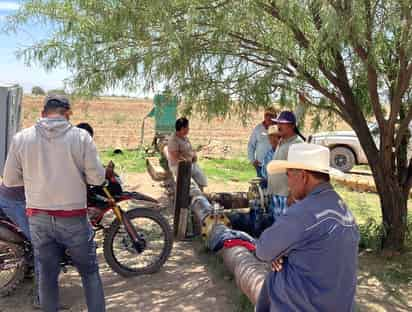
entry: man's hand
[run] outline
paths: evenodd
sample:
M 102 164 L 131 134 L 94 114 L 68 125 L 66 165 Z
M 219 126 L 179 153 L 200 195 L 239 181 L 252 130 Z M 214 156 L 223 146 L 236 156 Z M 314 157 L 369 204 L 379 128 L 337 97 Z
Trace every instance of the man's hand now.
M 198 158 L 197 153 L 193 152 L 192 161 L 193 162 L 197 162 Z
M 296 199 L 291 195 L 289 194 L 287 198 L 287 205 L 288 207 L 296 203 Z
M 252 163 L 255 168 L 257 168 L 257 167 L 261 166 L 261 164 L 258 160 L 254 160 Z
M 272 271 L 276 272 L 280 272 L 283 268 L 283 257 L 280 257 L 278 258 L 273 261 L 272 262 Z

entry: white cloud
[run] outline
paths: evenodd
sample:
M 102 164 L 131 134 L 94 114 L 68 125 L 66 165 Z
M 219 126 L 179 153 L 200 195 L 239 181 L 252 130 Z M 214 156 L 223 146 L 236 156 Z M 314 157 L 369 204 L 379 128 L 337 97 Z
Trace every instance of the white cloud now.
M 20 6 L 18 2 L 8 1 L 1 1 L 0 4 L 0 11 L 11 11 L 18 10 Z

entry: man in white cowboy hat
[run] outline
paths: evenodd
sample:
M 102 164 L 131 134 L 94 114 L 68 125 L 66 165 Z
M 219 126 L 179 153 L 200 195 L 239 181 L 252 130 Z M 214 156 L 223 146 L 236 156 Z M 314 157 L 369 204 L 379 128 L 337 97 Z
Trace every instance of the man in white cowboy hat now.
M 264 158 L 266 154 L 271 148 L 270 143 L 268 139 L 268 133 L 267 133 L 269 126 L 273 125 L 273 119 L 276 117 L 277 113 L 276 109 L 272 107 L 267 107 L 264 112 L 264 120 L 255 127 L 249 139 L 248 146 L 248 158 L 251 163 L 255 168 L 258 177 L 261 177 L 261 171 L 263 163 Z
M 312 144 L 301 143 L 290 146 L 287 161 L 272 161 L 267 168 L 269 173 L 287 172 L 289 189 L 291 193 L 298 201 L 286 210 L 286 214 L 278 218 L 274 224 L 263 232 L 256 244 L 256 256 L 264 261 L 271 262 L 273 271 L 267 277 L 261 291 L 256 307 L 256 312 L 279 311 L 324 311 L 345 312 L 354 310 L 354 300 L 357 278 L 356 274 L 357 268 L 359 233 L 354 218 L 348 208 L 329 182 L 330 174 L 334 174 L 333 169 L 329 168 L 329 150 L 324 147 Z

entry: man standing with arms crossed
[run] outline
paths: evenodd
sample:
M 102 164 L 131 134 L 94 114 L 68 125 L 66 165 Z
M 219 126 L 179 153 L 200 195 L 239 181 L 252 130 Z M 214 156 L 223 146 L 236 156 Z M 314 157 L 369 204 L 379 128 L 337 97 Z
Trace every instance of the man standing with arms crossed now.
M 60 261 L 63 253 L 68 250 L 75 266 L 78 270 L 81 276 L 89 312 L 98 312 L 105 311 L 104 293 L 99 273 L 93 232 L 87 218 L 87 203 L 86 184 L 99 185 L 105 181 L 105 170 L 101 163 L 94 143 L 87 131 L 73 126 L 68 122 L 72 113 L 69 100 L 62 96 L 53 95 L 46 97 L 41 119 L 35 125 L 20 132 L 14 137 L 6 163 L 4 173 L 4 185 L 11 187 L 24 185 L 27 199 L 27 212 L 34 251 L 35 256 L 40 265 L 40 302 L 43 310 L 47 312 L 57 312 L 59 303 L 58 278 L 60 271 Z

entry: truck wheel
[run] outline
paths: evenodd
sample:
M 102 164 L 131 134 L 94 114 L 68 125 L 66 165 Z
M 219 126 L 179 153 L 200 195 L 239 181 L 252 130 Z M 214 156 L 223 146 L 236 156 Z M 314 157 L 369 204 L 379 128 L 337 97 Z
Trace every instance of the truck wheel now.
M 354 166 L 356 162 L 355 157 L 355 156 L 352 151 L 348 148 L 344 147 L 336 147 L 331 150 L 330 157 L 331 166 L 335 168 L 344 172 L 349 172 Z

